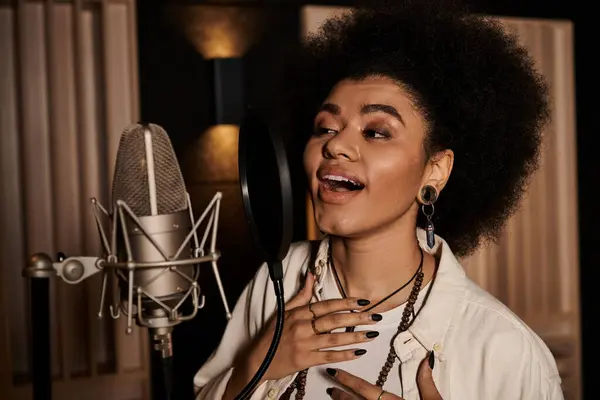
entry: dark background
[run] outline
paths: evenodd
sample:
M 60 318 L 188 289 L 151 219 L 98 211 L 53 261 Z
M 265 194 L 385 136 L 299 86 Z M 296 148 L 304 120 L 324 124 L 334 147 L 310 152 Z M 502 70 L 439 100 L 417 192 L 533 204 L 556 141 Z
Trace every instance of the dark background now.
M 163 2 L 143 0 L 138 2 L 139 65 L 142 119 L 162 125 L 171 136 L 197 214 L 204 209 L 216 191 L 224 192 L 217 248 L 223 253 L 219 265 L 230 307 L 234 306 L 239 295 L 258 267 L 261 260 L 251 240 L 245 220 L 238 182 L 228 174 L 225 178 L 201 172 L 206 167 L 196 156 L 199 149 L 206 150 L 207 145 L 200 142 L 201 134 L 212 124 L 212 66 L 186 39 L 166 9 L 173 4 L 189 7 L 200 5 L 235 7 L 256 19 L 262 33 L 244 55 L 244 87 L 248 102 L 259 105 L 267 102 L 272 74 L 280 61 L 281 47 L 299 37 L 299 8 L 306 4 L 343 5 L 358 5 L 360 1 L 299 1 L 291 0 L 251 1 L 191 1 Z M 592 27 L 591 10 L 581 1 L 509 0 L 500 1 L 471 0 L 469 4 L 474 11 L 490 15 L 568 19 L 574 22 L 575 35 L 576 98 L 578 153 L 581 300 L 583 345 L 583 393 L 586 399 L 594 395 L 593 364 L 599 355 L 591 325 L 596 317 L 593 307 L 594 285 L 598 277 L 599 264 L 593 251 L 595 229 L 600 223 L 593 191 L 600 175 L 600 169 L 593 158 L 596 152 L 592 142 L 597 129 L 592 117 L 598 81 L 594 60 L 598 35 Z M 192 377 L 218 344 L 226 322 L 223 309 L 212 274 L 207 270 L 200 280 L 206 299 L 206 307 L 199 312 L 196 318 L 177 327 L 174 332 L 175 399 L 192 399 Z M 306 239 L 304 197 L 302 170 L 292 167 L 292 176 L 296 183 L 294 190 L 294 240 Z

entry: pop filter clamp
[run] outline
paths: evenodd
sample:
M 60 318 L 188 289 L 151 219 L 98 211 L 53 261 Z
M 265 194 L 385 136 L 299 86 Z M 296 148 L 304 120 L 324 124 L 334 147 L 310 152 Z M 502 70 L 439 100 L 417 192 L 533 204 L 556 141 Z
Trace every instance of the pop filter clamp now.
M 239 135 L 238 158 L 240 182 L 245 212 L 250 231 L 268 266 L 270 279 L 272 280 L 277 304 L 275 328 L 271 344 L 262 363 L 252 379 L 238 395 L 235 400 L 249 399 L 267 370 L 277 350 L 283 329 L 285 308 L 282 261 L 288 253 L 292 236 L 292 194 L 291 181 L 285 149 L 281 137 L 273 133 L 266 121 L 251 107 L 241 121 Z

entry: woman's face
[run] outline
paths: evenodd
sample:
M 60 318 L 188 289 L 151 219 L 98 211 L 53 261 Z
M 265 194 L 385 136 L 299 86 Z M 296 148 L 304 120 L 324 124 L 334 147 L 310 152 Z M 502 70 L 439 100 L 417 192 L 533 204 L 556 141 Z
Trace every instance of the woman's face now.
M 321 230 L 330 234 L 347 237 L 360 237 L 391 226 L 408 224 L 414 229 L 418 210 L 417 195 L 423 184 L 429 184 L 432 168 L 428 167 L 423 143 L 426 130 L 425 120 L 417 110 L 409 94 L 390 78 L 372 77 L 360 81 L 344 80 L 336 85 L 325 100 L 314 120 L 314 134 L 307 143 L 304 154 L 304 162 L 315 212 L 316 221 Z

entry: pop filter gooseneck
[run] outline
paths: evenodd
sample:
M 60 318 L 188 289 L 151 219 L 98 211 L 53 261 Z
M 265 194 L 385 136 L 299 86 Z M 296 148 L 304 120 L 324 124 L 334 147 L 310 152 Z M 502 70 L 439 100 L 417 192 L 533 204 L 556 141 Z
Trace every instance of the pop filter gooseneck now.
M 292 192 L 290 175 L 284 146 L 280 136 L 271 131 L 266 122 L 256 111 L 249 109 L 240 124 L 238 152 L 239 175 L 245 212 L 251 232 L 267 264 L 277 300 L 277 318 L 272 342 L 261 365 L 251 380 L 235 399 L 238 400 L 246 399 L 250 397 L 271 363 L 277 349 L 283 329 L 285 305 L 284 301 L 282 261 L 287 254 L 290 246 L 292 234 Z

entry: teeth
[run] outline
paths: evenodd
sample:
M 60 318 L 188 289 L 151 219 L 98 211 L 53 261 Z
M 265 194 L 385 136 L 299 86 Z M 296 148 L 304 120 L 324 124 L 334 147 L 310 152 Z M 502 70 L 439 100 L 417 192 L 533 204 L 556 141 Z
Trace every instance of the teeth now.
M 331 175 L 328 175 L 324 176 L 324 179 L 329 180 L 343 182 L 348 182 L 356 186 L 361 186 L 361 184 L 357 182 L 351 180 L 347 178 L 342 176 Z

